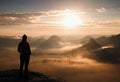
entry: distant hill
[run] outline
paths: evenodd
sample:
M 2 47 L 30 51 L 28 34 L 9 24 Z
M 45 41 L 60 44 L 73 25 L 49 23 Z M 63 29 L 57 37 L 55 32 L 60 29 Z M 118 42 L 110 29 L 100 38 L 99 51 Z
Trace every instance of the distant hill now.
M 43 38 L 45 37 L 41 37 L 41 38 L 31 42 L 31 46 L 35 46 L 36 47 L 40 45 L 46 41 L 47 40 Z
M 82 38 L 79 40 L 79 43 L 85 44 L 89 42 L 90 38 L 91 39 L 93 38 L 90 36 L 86 36 Z
M 20 40 L 21 39 L 18 39 L 10 37 L 0 37 L 0 47 L 16 47 L 18 44 Z
M 83 53 L 87 51 L 93 51 L 101 48 L 101 45 L 98 44 L 94 38 L 90 37 L 88 38 L 90 39 L 87 38 L 88 41 L 83 44 L 82 46 L 72 50 L 67 53 L 70 54 L 68 53 L 73 54 L 79 53 L 79 54 L 83 52 Z
M 87 37 L 87 39 L 85 38 L 87 41 L 88 39 L 89 38 L 89 41 L 87 42 L 82 42 L 84 43 L 83 46 L 69 52 L 69 53 L 73 53 L 74 54 L 78 53 L 82 56 L 89 58 L 94 59 L 97 61 L 101 62 L 108 63 L 120 64 L 120 34 L 116 35 L 114 35 L 107 37 L 103 36 L 98 38 L 94 38 L 96 39 L 90 37 Z M 112 45 L 115 47 L 111 47 L 101 48 L 104 46 L 110 46 L 108 45 Z
M 88 43 L 85 44 L 81 47 L 88 50 L 92 50 L 97 49 L 102 47 L 95 41 L 96 40 L 92 38 L 90 39 L 89 39 Z
M 118 48 L 105 48 L 107 49 L 103 49 L 93 52 L 93 54 L 91 54 L 92 58 L 97 60 L 97 61 L 109 63 L 114 63 L 118 64 L 119 63 L 120 65 L 120 49 Z
M 50 48 L 58 48 L 62 47 L 62 46 L 64 42 L 60 37 L 54 35 L 52 36 L 46 40 L 41 44 L 39 44 L 39 48 L 49 49 Z
M 113 45 L 115 47 L 119 47 L 120 49 L 120 34 L 116 35 L 115 35 L 108 37 L 104 37 L 104 36 L 96 39 L 96 43 L 97 42 L 101 45 L 105 46 L 106 45 Z
M 102 45 L 104 46 L 105 45 L 110 44 L 110 39 L 108 37 L 102 36 L 98 38 L 97 37 L 96 42 L 97 42 Z

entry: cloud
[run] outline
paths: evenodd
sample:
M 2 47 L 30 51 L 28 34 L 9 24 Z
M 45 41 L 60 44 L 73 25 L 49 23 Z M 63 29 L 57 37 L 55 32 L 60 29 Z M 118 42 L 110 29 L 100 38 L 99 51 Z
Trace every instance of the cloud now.
M 89 21 L 83 22 L 85 23 L 79 26 L 82 28 L 119 28 L 120 26 L 120 19 L 117 19 L 113 20 L 99 21 L 95 20 Z
M 0 25 L 10 25 L 23 24 L 32 24 L 31 21 L 32 20 L 34 20 L 38 18 L 39 17 L 43 16 L 47 16 L 47 14 L 43 13 L 1 13 L 0 16 Z
M 57 10 L 43 11 L 38 12 L 34 13 L 0 13 L 0 25 L 9 25 L 24 24 L 37 24 L 44 23 L 48 23 L 48 19 L 49 21 L 48 17 L 56 17 L 69 14 L 83 14 L 86 12 L 76 11 L 67 9 L 65 10 Z M 46 20 L 43 20 L 43 16 L 44 18 Z
M 96 9 L 97 12 L 102 13 L 106 11 L 107 10 L 103 7 L 99 9 Z

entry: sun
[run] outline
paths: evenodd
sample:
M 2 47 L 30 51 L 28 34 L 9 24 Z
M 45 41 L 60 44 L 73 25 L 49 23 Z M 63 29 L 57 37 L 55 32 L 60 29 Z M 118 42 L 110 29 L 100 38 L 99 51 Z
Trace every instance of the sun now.
M 71 11 L 66 11 L 64 14 L 66 15 L 63 17 L 62 24 L 65 26 L 71 27 L 75 27 L 82 24 L 82 20 L 75 12 Z
M 66 26 L 77 26 L 81 24 L 83 22 L 75 15 L 69 15 L 68 17 L 67 15 L 63 21 L 63 24 Z

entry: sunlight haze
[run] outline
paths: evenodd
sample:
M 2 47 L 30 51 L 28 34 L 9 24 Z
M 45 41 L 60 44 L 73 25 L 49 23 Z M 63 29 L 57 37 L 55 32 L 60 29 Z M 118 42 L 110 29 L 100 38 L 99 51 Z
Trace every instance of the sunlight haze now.
M 118 0 L 48 0 L 12 0 L 9 4 L 9 0 L 1 0 L 0 3 L 0 35 L 20 35 L 25 33 L 31 36 L 48 35 L 53 35 L 60 34 L 65 35 L 63 34 L 71 35 L 71 28 L 73 31 L 72 35 L 91 35 L 96 34 L 100 35 L 104 34 L 108 35 L 113 34 L 118 34 L 120 31 L 120 7 L 119 5 L 120 1 Z M 22 5 L 18 4 L 21 3 Z

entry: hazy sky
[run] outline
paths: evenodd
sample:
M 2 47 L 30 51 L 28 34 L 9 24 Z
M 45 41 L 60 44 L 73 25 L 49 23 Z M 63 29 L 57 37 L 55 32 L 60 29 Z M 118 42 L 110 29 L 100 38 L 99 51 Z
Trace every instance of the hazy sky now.
M 85 35 L 96 34 L 115 34 L 120 33 L 120 0 L 0 0 L 0 35 L 21 35 L 25 33 L 26 34 L 36 36 L 50 34 L 48 35 L 53 35 L 57 34 L 58 35 L 74 35 L 81 34 Z

